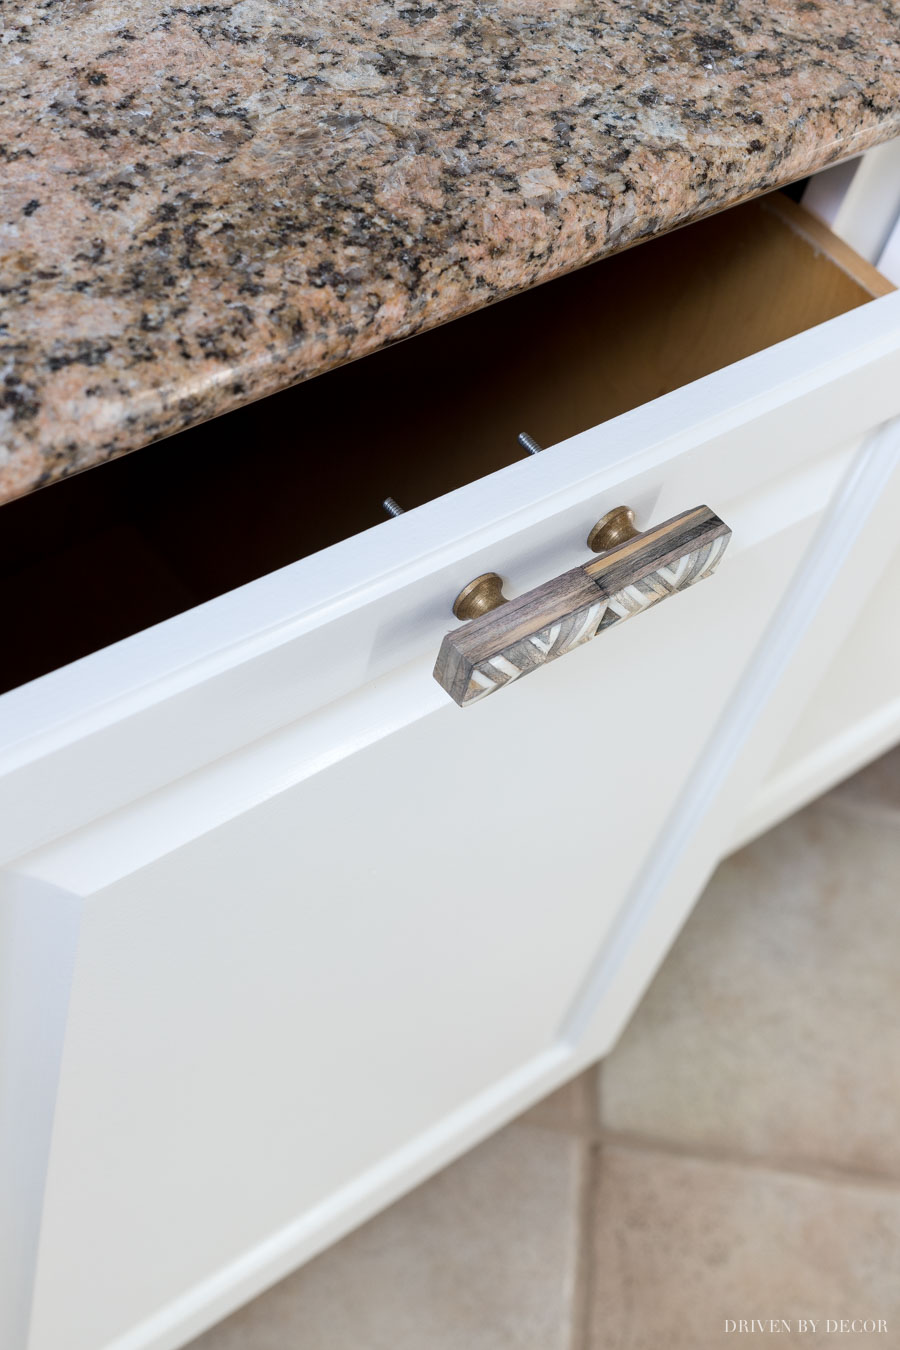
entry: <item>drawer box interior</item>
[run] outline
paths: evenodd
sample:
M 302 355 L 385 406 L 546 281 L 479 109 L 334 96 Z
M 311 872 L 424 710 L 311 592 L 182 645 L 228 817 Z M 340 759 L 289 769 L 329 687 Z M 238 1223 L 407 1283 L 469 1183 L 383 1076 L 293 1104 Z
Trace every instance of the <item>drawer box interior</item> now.
M 501 468 L 522 455 L 515 438 L 522 429 L 549 446 L 893 290 L 889 282 L 781 193 L 715 216 L 531 290 L 2 507 L 0 514 L 0 570 L 6 642 L 0 689 L 4 691 L 381 522 L 381 500 L 391 494 L 408 509 Z

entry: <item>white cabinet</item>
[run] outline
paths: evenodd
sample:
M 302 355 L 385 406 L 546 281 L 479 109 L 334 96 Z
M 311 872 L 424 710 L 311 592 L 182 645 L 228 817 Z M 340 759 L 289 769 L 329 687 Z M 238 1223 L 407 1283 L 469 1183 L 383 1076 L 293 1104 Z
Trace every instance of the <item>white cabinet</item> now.
M 862 155 L 835 165 L 817 174 L 809 181 L 802 199 L 804 208 L 828 226 L 861 255 L 883 268 L 884 249 L 900 211 L 900 137 L 879 145 Z
M 526 389 L 516 368 L 484 384 L 486 417 L 520 394 L 532 419 L 557 399 L 576 418 L 613 397 L 635 407 L 430 502 L 21 687 L 0 700 L 5 726 L 0 914 L 6 927 L 4 1151 L 19 1178 L 0 1220 L 0 1237 L 21 1255 L 4 1304 L 6 1342 L 36 1350 L 162 1350 L 182 1343 L 608 1048 L 625 1021 L 841 638 L 849 604 L 861 607 L 891 554 L 884 527 L 900 484 L 900 300 L 864 267 L 784 208 L 756 206 L 705 224 L 696 273 L 678 275 L 671 264 L 691 230 L 646 275 L 671 278 L 665 306 L 649 307 L 644 331 L 622 316 L 620 348 L 633 354 L 617 367 L 591 349 L 591 308 L 610 288 L 599 269 L 567 283 L 561 322 L 578 340 L 562 366 L 549 355 Z M 590 525 L 620 501 L 633 506 L 642 527 L 706 502 L 733 528 L 732 544 L 715 576 L 466 711 L 451 704 L 430 674 L 455 593 L 478 572 L 499 570 L 514 595 L 584 560 Z M 473 381 L 495 355 L 486 347 L 471 353 Z M 384 470 L 417 480 L 400 458 Z
M 896 586 L 900 556 L 891 543 L 896 515 L 890 515 L 891 497 L 879 505 L 878 535 L 870 522 L 866 547 L 874 556 L 868 568 L 882 569 L 875 584 L 865 587 L 861 604 L 851 596 L 846 608 L 834 619 L 841 640 L 830 661 L 820 661 L 818 682 L 785 738 L 781 738 L 779 752 L 768 773 L 741 813 L 733 846 L 747 842 L 889 749 L 900 740 L 900 602 Z

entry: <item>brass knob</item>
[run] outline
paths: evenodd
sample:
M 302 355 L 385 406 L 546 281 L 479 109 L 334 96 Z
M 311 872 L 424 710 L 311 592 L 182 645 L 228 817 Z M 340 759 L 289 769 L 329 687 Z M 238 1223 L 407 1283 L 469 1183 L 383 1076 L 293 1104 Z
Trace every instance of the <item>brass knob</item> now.
M 453 614 L 461 620 L 472 620 L 506 603 L 507 599 L 502 593 L 502 578 L 494 572 L 488 572 L 477 577 L 465 586 L 455 599 L 453 606 Z
M 642 533 L 635 527 L 633 510 L 626 506 L 619 506 L 606 513 L 593 527 L 587 539 L 587 545 L 595 553 L 605 552 Z

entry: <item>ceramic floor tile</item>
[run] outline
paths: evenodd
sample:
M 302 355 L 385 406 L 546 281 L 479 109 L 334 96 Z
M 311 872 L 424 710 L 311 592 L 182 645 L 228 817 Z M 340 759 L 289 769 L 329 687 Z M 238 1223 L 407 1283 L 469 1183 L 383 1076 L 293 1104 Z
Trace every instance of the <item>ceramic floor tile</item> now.
M 871 807 L 900 814 L 900 746 L 881 757 L 852 777 L 833 789 L 832 796 L 837 801 L 864 808 Z
M 582 1145 L 565 1132 L 517 1124 L 501 1132 L 296 1273 L 192 1343 L 190 1350 L 569 1350 L 577 1257 Z
M 773 1334 L 739 1335 L 726 1330 L 727 1320 L 784 1319 L 791 1323 L 790 1340 L 781 1327 L 777 1344 L 800 1344 L 808 1350 L 840 1344 L 891 1346 L 900 1343 L 900 1284 L 896 1274 L 900 1235 L 900 1192 L 859 1185 L 823 1182 L 764 1170 L 613 1147 L 602 1150 L 592 1211 L 595 1225 L 591 1263 L 590 1350 L 711 1350 L 738 1345 L 772 1344 Z M 882 1319 L 887 1331 L 839 1333 L 827 1328 L 825 1320 Z M 814 1320 L 818 1328 L 800 1332 L 799 1319 Z
M 785 1165 L 824 1165 L 900 1175 L 900 827 L 877 811 L 870 817 L 825 798 L 726 861 L 716 874 L 620 1042 L 601 1069 L 601 1117 L 604 1127 L 690 1147 L 767 1157 Z
M 596 1116 L 596 1068 L 591 1068 L 546 1097 L 520 1117 L 521 1122 L 566 1131 L 584 1136 L 591 1136 L 595 1132 Z

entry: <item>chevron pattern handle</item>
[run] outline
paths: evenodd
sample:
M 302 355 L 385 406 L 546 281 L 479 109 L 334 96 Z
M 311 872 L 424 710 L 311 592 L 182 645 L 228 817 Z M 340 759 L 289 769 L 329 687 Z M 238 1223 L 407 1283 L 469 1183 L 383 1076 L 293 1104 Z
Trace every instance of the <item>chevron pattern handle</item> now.
M 457 705 L 466 707 L 572 650 L 607 630 L 713 574 L 732 535 L 728 526 L 706 506 L 700 506 L 628 540 L 595 559 L 564 574 L 454 630 L 444 637 L 433 674 Z

